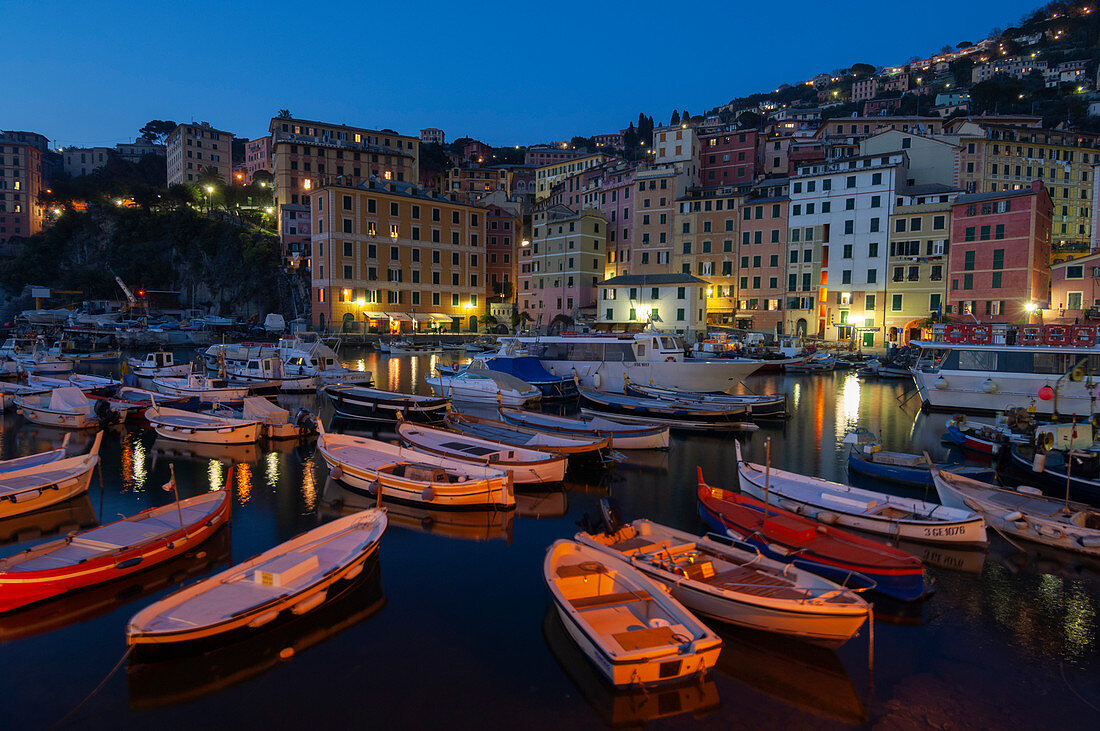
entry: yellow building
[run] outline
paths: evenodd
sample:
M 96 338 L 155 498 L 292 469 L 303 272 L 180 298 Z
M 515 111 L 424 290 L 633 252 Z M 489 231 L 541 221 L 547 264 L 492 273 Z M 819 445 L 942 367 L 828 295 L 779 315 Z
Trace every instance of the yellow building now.
M 536 168 L 536 184 L 535 197 L 536 201 L 544 199 L 550 196 L 553 186 L 558 182 L 587 169 L 601 164 L 609 159 L 609 155 L 602 153 L 595 153 L 548 164 Z
M 685 197 L 675 202 L 676 207 L 671 226 L 672 246 L 670 272 L 694 275 L 705 282 L 700 300 L 705 306 L 706 318 L 716 323 L 733 324 L 733 316 L 737 308 L 737 236 L 740 199 L 736 188 L 728 187 L 689 191 Z
M 197 185 L 204 171 L 208 168 L 214 168 L 222 182 L 229 184 L 232 178 L 232 144 L 233 134 L 213 128 L 208 122 L 180 124 L 167 137 L 167 185 L 182 184 Z
M 367 327 L 385 331 L 445 329 L 476 329 L 476 318 L 485 312 L 486 232 L 486 211 L 421 189 L 408 183 L 374 179 L 355 185 L 331 183 L 313 191 L 309 204 L 314 225 L 310 243 L 314 252 L 312 272 L 313 325 L 339 329 L 347 322 L 352 330 Z

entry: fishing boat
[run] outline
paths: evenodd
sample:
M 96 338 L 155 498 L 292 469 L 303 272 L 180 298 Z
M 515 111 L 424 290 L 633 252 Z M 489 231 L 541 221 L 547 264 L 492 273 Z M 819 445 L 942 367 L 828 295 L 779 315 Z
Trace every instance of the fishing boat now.
M 925 458 L 920 455 L 882 450 L 878 441 L 873 435 L 866 432 L 852 432 L 845 436 L 843 443 L 849 444 L 848 467 L 850 475 L 859 475 L 876 481 L 916 488 L 932 487 L 932 480 Z M 938 463 L 937 468 L 981 481 L 992 481 L 995 473 L 992 469 L 958 463 Z
M 447 409 L 447 399 L 389 391 L 364 386 L 352 385 L 331 385 L 324 388 L 323 392 L 330 400 L 338 417 L 355 421 L 390 423 L 397 421 L 399 415 L 403 420 L 421 423 L 437 423 L 442 421 Z
M 121 381 L 112 378 L 86 374 L 77 374 L 73 373 L 68 378 L 68 383 L 87 393 L 111 393 L 118 389 L 121 385 Z
M 44 393 L 19 395 L 14 398 L 17 413 L 33 423 L 42 425 L 73 429 L 97 428 L 102 425 L 125 420 L 127 414 L 125 409 L 117 410 L 103 400 L 90 400 L 79 388 L 67 386 Z
M 254 443 L 260 439 L 261 427 L 259 420 L 216 416 L 209 413 L 198 413 L 176 409 L 155 406 L 146 410 L 145 417 L 159 436 L 169 439 L 210 444 L 226 445 Z
M 191 585 L 153 604 L 134 615 L 125 629 L 129 646 L 177 646 L 198 641 L 221 642 L 228 640 L 230 633 L 249 633 L 271 623 L 280 617 L 302 615 L 323 605 L 340 583 L 356 579 L 370 556 L 374 555 L 387 524 L 385 512 L 379 509 L 370 509 L 319 526 L 227 570 Z
M 604 532 L 577 533 L 576 541 L 623 560 L 648 577 L 664 585 L 681 604 L 698 614 L 731 624 L 803 639 L 828 646 L 839 646 L 851 638 L 869 617 L 870 605 L 854 591 L 808 571 L 763 557 L 756 550 L 746 550 L 689 534 L 646 520 L 636 520 L 631 523 L 604 525 Z
M 582 409 L 583 413 L 590 414 L 594 412 L 612 415 L 615 419 L 652 425 L 661 424 L 674 429 L 689 431 L 747 431 L 757 429 L 755 425 L 742 421 L 740 417 L 745 417 L 747 409 L 744 405 L 704 404 L 648 398 L 640 398 L 623 394 L 598 392 L 581 388 L 580 393 L 583 401 L 589 408 Z
M 745 461 L 742 456 L 740 442 L 736 441 L 735 448 L 741 491 L 751 496 L 829 525 L 843 526 L 890 537 L 960 547 L 966 546 L 983 547 L 988 544 L 984 522 L 981 516 L 974 512 L 858 488 L 774 468 L 765 471 L 764 466 Z
M 511 445 L 549 452 L 568 457 L 572 466 L 590 463 L 605 464 L 609 457 L 611 438 L 606 436 L 580 436 L 549 433 L 536 429 L 457 412 L 449 412 L 444 420 L 448 427 L 467 434 Z
M 961 415 L 948 422 L 946 431 L 942 438 L 943 442 L 957 445 L 968 451 L 986 455 L 998 455 L 1005 444 L 1014 438 L 1011 431 L 1001 426 L 970 422 L 965 417 Z
M 99 452 L 103 432 L 99 431 L 90 450 L 84 455 L 53 460 L 38 464 L 31 464 L 21 468 L 0 473 L 0 519 L 23 514 L 59 503 L 82 494 L 87 491 L 94 469 L 99 463 Z
M 175 364 L 173 352 L 167 351 L 155 351 L 146 354 L 142 357 L 129 357 L 126 362 L 131 372 L 137 376 L 149 378 L 187 376 L 191 371 L 191 363 Z
M 292 393 L 302 393 L 315 392 L 320 382 L 319 377 L 314 374 L 305 375 L 288 373 L 284 366 L 282 359 L 274 355 L 263 357 L 249 358 L 241 365 L 226 365 L 226 374 L 235 380 L 247 383 L 277 383 L 279 392 Z
M 471 365 L 471 369 L 483 368 L 505 374 L 539 389 L 543 401 L 563 401 L 578 398 L 577 382 L 569 375 L 555 375 L 546 370 L 537 358 L 527 355 L 516 355 L 498 354 L 491 357 L 480 358 Z
M 30 385 L 26 386 L 1 382 L 0 383 L 0 411 L 7 411 L 13 408 L 16 397 L 26 395 L 39 395 L 48 391 L 48 388 Z
M 931 471 L 938 495 L 944 504 L 960 510 L 972 510 L 981 514 L 992 528 L 1006 536 L 1093 556 L 1100 556 L 1100 510 L 1084 504 L 1045 496 L 1037 489 L 1023 486 L 1015 490 L 1008 490 L 940 470 L 933 467 Z
M 239 419 L 258 421 L 261 426 L 261 435 L 268 439 L 292 439 L 316 432 L 317 420 L 307 409 L 300 409 L 292 419 L 289 410 L 281 408 L 266 398 L 258 397 L 245 397 Z M 217 405 L 221 410 L 230 410 L 223 405 Z M 236 418 L 239 412 L 231 410 Z
M 543 392 L 532 385 L 506 374 L 486 369 L 468 369 L 455 375 L 445 375 L 440 371 L 439 375 L 426 377 L 425 381 L 431 388 L 433 392 L 445 398 L 468 402 L 495 403 L 510 406 L 521 406 L 540 401 Z
M 535 430 L 571 436 L 595 438 L 611 438 L 611 448 L 630 450 L 667 449 L 669 444 L 669 428 L 663 425 L 647 426 L 620 422 L 600 416 L 594 416 L 586 419 L 566 417 L 514 408 L 499 408 L 498 412 L 504 421 Z
M 730 394 L 721 392 L 701 392 L 663 386 L 629 383 L 625 384 L 625 394 L 635 397 L 696 404 L 705 406 L 715 404 L 745 407 L 747 414 L 754 418 L 784 418 L 788 416 L 787 400 L 785 395 Z
M 666 684 L 703 676 L 716 662 L 721 649 L 721 640 L 657 583 L 629 565 L 597 549 L 568 540 L 560 540 L 551 545 L 544 560 L 543 573 L 554 604 L 570 636 L 611 683 L 618 687 Z
M 388 499 L 435 507 L 512 510 L 516 505 L 508 472 L 486 466 L 429 454 L 371 439 L 324 432 L 323 427 L 317 445 L 318 450 L 330 468 L 330 475 L 352 490 Z
M 697 468 L 699 511 L 705 522 L 716 532 L 755 547 L 767 558 L 787 563 L 849 586 L 868 587 L 865 577 L 874 583 L 869 586 L 880 594 L 904 601 L 913 601 L 926 597 L 922 562 L 904 551 L 832 526 L 823 526 L 813 520 L 776 506 L 773 502 L 766 505 L 753 497 L 706 485 L 701 468 Z
M 830 372 L 834 370 L 836 366 L 836 359 L 832 354 L 822 351 L 813 354 L 804 360 L 791 362 L 784 365 L 785 372 L 798 373 Z
M 521 350 L 538 358 L 553 375 L 577 376 L 580 386 L 600 391 L 623 392 L 624 377 L 635 383 L 656 383 L 704 391 L 729 391 L 762 365 L 761 361 L 737 361 L 725 358 L 709 359 L 684 359 L 685 347 L 681 338 L 671 334 L 646 331 L 612 335 L 574 335 L 501 338 L 504 353 L 520 354 Z
M 563 455 L 518 447 L 446 429 L 424 425 L 402 422 L 397 425 L 397 434 L 407 445 L 415 450 L 479 465 L 491 466 L 509 473 L 514 484 L 534 484 L 563 481 L 568 461 Z
M 230 494 L 227 490 L 207 493 L 144 511 L 106 525 L 71 534 L 65 538 L 39 545 L 0 561 L 0 613 L 127 576 L 172 559 L 194 549 L 230 520 Z
M 250 392 L 249 386 L 241 384 L 232 384 L 227 379 L 211 378 L 198 374 L 190 374 L 185 377 L 159 377 L 153 379 L 153 383 L 158 391 L 170 396 L 194 398 L 203 403 L 222 403 L 242 401 Z
M 65 457 L 70 435 L 66 432 L 61 447 L 21 457 L 4 460 L 0 460 L 0 474 L 8 473 L 57 461 Z

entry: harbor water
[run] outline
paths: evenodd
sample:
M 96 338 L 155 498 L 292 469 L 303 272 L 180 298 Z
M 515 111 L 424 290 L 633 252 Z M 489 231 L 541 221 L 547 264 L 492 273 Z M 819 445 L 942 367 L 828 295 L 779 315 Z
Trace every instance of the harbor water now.
M 0 726 L 9 729 L 70 728 L 277 728 L 286 726 L 409 728 L 598 728 L 644 723 L 667 728 L 1096 728 L 1100 701 L 1100 562 L 1035 547 L 1016 548 L 992 533 L 989 551 L 953 551 L 907 546 L 924 559 L 935 593 L 915 606 L 876 601 L 872 669 L 868 629 L 836 651 L 711 623 L 726 640 L 721 659 L 706 679 L 680 689 L 614 692 L 572 643 L 550 609 L 541 569 L 545 550 L 555 539 L 572 536 L 584 514 L 597 515 L 601 496 L 615 497 L 626 518 L 644 517 L 701 534 L 706 529 L 696 510 L 696 468 L 715 486 L 736 488 L 733 436 L 674 435 L 669 451 L 627 454 L 607 473 L 570 474 L 563 486 L 519 493 L 515 513 L 426 511 L 392 504 L 379 555 L 353 592 L 295 622 L 218 651 L 148 663 L 126 656 L 124 629 L 132 614 L 178 586 L 260 552 L 366 502 L 333 483 L 311 440 L 230 448 L 200 447 L 160 439 L 149 429 L 114 426 L 103 437 L 101 470 L 87 496 L 64 506 L 0 522 L 0 557 L 79 528 L 170 502 L 169 465 L 174 465 L 181 497 L 219 488 L 233 492 L 231 527 L 194 554 L 126 581 L 0 616 L 0 654 L 6 686 L 0 697 Z M 851 371 L 822 374 L 753 376 L 746 383 L 754 391 L 787 393 L 793 417 L 745 436 L 746 457 L 763 463 L 767 438 L 774 467 L 847 482 L 845 433 L 859 426 L 881 435 L 885 449 L 945 455 L 939 440 L 947 415 L 921 413 L 910 382 L 861 380 Z M 438 356 L 396 357 L 351 350 L 341 354 L 346 365 L 372 371 L 380 388 L 421 392 Z M 64 434 L 9 413 L 0 419 L 0 457 L 9 458 L 58 446 Z M 279 397 L 282 406 L 318 411 L 328 424 L 332 408 L 313 395 Z M 92 434 L 73 435 L 69 452 L 90 446 Z

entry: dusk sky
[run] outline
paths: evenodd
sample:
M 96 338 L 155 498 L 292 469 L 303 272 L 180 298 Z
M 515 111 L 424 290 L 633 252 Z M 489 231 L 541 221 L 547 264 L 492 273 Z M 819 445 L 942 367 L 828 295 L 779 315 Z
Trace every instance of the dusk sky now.
M 46 5 L 35 2 L 0 0 L 4 33 L 4 102 L 0 109 L 0 129 L 36 130 L 63 146 L 107 145 L 133 138 L 148 119 L 204 120 L 244 138 L 266 134 L 269 119 L 282 107 L 299 117 L 416 134 L 421 127 L 443 127 L 449 140 L 466 134 L 496 145 L 524 144 L 619 130 L 644 110 L 660 124 L 677 107 L 697 114 L 732 99 L 859 62 L 888 65 L 935 53 L 943 44 L 979 40 L 995 27 L 1009 27 L 1042 3 L 1032 0 L 976 0 L 933 8 L 911 3 L 856 2 L 710 3 L 682 6 L 666 2 L 463 3 L 265 2 L 261 3 L 192 1 L 185 3 L 59 2 Z

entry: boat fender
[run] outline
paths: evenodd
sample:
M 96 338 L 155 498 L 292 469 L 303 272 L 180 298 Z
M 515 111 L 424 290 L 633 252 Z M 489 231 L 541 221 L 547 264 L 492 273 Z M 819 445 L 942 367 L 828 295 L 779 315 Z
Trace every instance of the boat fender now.
M 671 356 L 669 356 L 665 358 L 665 362 L 675 362 L 675 357 Z
M 831 525 L 834 525 L 839 522 L 839 516 L 836 514 L 829 511 L 819 511 L 815 516 L 818 521 L 824 523 Z
M 422 490 L 421 495 L 421 499 L 426 502 L 430 501 L 434 499 L 434 489 L 431 487 L 427 487 Z
M 600 388 L 602 380 L 600 372 L 597 372 L 592 375 L 592 379 L 593 387 L 598 391 Z
M 327 591 L 321 591 L 313 595 L 294 605 L 291 609 L 292 614 L 297 615 L 302 615 L 321 605 L 325 600 L 327 596 Z
M 251 628 L 257 628 L 267 624 L 272 621 L 278 616 L 279 612 L 274 610 L 271 610 L 263 613 L 255 617 L 250 621 L 248 622 L 247 626 Z
M 1014 511 L 1003 516 L 1003 520 L 1007 522 L 1015 522 L 1019 521 L 1023 519 L 1023 514 L 1019 511 Z
M 127 569 L 136 566 L 142 562 L 144 557 L 142 556 L 137 556 L 135 557 L 118 562 L 114 566 L 115 569 Z
M 1100 537 L 1092 536 L 1078 536 L 1078 542 L 1084 547 L 1093 548 L 1100 547 Z
M 800 512 L 800 505 L 789 500 L 781 497 L 778 501 L 780 507 L 793 512 Z
M 360 575 L 363 569 L 363 564 L 359 563 L 350 568 L 345 574 L 343 578 L 349 580 L 353 579 Z
M 379 488 L 379 484 L 377 481 L 373 481 L 367 485 L 367 490 L 369 494 L 374 495 L 378 494 Z
M 1064 530 L 1056 526 L 1040 525 L 1036 525 L 1036 530 L 1039 535 L 1057 539 L 1061 538 L 1065 536 Z
M 1032 465 L 1032 471 L 1038 473 L 1045 471 L 1046 454 L 1037 452 L 1035 455 Z
M 330 469 L 329 475 L 334 479 L 338 480 L 342 478 L 343 474 L 343 471 L 340 465 L 333 465 Z

